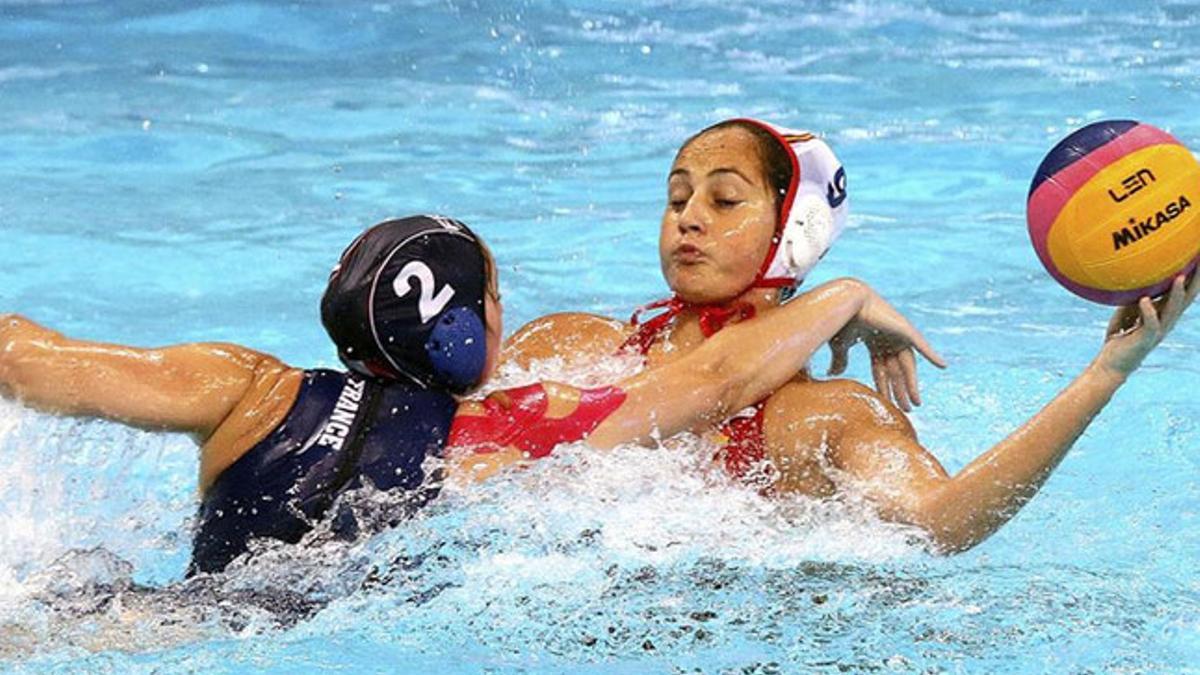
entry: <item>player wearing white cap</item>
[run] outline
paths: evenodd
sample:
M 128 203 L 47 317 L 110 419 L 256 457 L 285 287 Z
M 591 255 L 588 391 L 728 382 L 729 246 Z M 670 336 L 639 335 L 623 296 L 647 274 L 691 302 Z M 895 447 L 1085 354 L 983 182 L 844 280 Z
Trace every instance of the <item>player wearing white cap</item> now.
M 1157 308 L 1147 299 L 1118 311 L 1100 354 L 1087 370 L 1027 423 L 951 477 L 920 443 L 904 412 L 920 403 L 913 349 L 852 320 L 832 340 L 831 375 L 844 371 L 848 348 L 861 340 L 869 349 L 878 393 L 849 379 L 815 380 L 803 374 L 724 423 L 717 432 L 718 458 L 732 474 L 750 479 L 765 490 L 829 497 L 852 486 L 873 502 L 882 517 L 922 528 L 940 551 L 962 550 L 977 544 L 1010 519 L 1038 490 L 1094 416 L 1173 325 L 1200 288 L 1179 278 Z M 589 359 L 627 349 L 643 355 L 647 368 L 677 361 L 734 323 L 739 328 L 770 325 L 790 294 L 840 234 L 848 207 L 846 174 L 826 144 L 809 133 L 788 131 L 757 120 L 732 119 L 713 126 L 686 140 L 671 166 L 660 234 L 660 262 L 673 297 L 644 307 L 663 311 L 647 321 L 626 323 L 590 314 L 554 314 L 532 322 L 509 338 L 502 359 L 524 366 L 540 358 Z M 803 300 L 825 292 L 819 287 L 796 297 Z

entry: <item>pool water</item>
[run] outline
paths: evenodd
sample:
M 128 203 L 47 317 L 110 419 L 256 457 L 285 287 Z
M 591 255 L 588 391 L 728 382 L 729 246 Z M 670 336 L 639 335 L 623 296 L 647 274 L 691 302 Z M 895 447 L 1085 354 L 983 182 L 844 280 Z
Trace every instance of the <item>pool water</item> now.
M 1200 149 L 1200 3 L 974 2 L 552 2 L 117 2 L 2 0 L 0 13 L 0 311 L 17 311 L 74 336 L 145 345 L 203 340 L 236 341 L 308 367 L 337 363 L 318 321 L 317 300 L 336 254 L 363 227 L 388 215 L 440 211 L 470 222 L 496 249 L 510 329 L 551 310 L 582 309 L 620 316 L 663 293 L 655 246 L 671 153 L 690 133 L 729 115 L 757 116 L 823 133 L 847 166 L 853 212 L 850 227 L 811 281 L 852 274 L 871 283 L 913 319 L 953 364 L 946 372 L 922 371 L 925 406 L 912 417 L 922 439 L 953 472 L 999 440 L 1057 393 L 1097 352 L 1109 312 L 1066 293 L 1042 271 L 1025 232 L 1023 207 L 1030 179 L 1043 154 L 1067 132 L 1097 118 L 1140 118 Z M 679 438 L 666 449 L 565 447 L 556 458 L 470 493 L 452 493 L 414 522 L 348 546 L 316 532 L 310 547 L 265 550 L 269 565 L 235 569 L 223 579 L 185 583 L 197 459 L 189 438 L 44 415 L 0 401 L 0 668 L 21 671 L 305 671 L 323 667 L 370 672 L 1197 672 L 1200 655 L 1200 429 L 1195 395 L 1200 319 L 1189 315 L 1114 399 L 1031 504 L 987 543 L 953 559 L 927 556 L 909 530 L 879 522 L 859 501 L 767 500 L 710 470 L 703 441 Z M 583 375 L 604 380 L 628 366 L 614 361 Z M 850 375 L 870 380 L 861 351 Z

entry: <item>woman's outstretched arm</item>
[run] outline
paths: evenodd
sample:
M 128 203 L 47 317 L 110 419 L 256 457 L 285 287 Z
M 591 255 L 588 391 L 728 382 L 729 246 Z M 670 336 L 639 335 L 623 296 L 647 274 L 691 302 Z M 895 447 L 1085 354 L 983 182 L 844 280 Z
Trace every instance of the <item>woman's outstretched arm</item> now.
M 719 422 L 738 411 L 761 400 L 797 375 L 817 350 L 852 321 L 861 322 L 906 347 L 914 348 L 939 367 L 945 364 L 915 327 L 865 284 L 853 279 L 839 279 L 823 285 L 773 311 L 770 321 L 740 323 L 720 331 L 690 353 L 663 366 L 639 374 L 621 385 L 628 396 L 627 404 L 597 429 L 588 441 L 599 448 L 630 441 L 644 442 Z
M 926 453 L 910 434 L 870 424 L 868 420 L 847 424 L 831 453 L 835 464 L 855 478 L 887 517 L 921 527 L 929 533 L 935 545 L 944 552 L 963 551 L 979 543 L 1008 521 L 1035 495 L 1083 431 L 1148 354 L 1165 337 L 1200 290 L 1200 279 L 1195 278 L 1186 286 L 1181 276 L 1157 307 L 1148 298 L 1117 311 L 1110 324 L 1107 339 L 1098 356 L 1073 382 L 1025 424 L 950 478 L 922 458 Z
M 145 428 L 193 432 L 205 440 L 214 432 L 257 383 L 288 370 L 286 366 L 273 358 L 236 345 L 212 343 L 145 349 L 72 339 L 16 315 L 0 315 L 0 390 L 36 408 L 62 414 L 98 416 Z

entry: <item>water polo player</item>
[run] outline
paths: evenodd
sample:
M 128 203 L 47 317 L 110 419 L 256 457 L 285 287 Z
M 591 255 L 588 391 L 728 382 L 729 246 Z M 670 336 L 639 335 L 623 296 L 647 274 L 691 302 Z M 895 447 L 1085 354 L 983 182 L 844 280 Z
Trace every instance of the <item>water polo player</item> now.
M 57 413 L 99 416 L 142 427 L 192 432 L 201 444 L 200 473 L 201 507 L 193 554 L 193 571 L 216 572 L 249 549 L 252 538 L 271 538 L 295 543 L 347 492 L 366 485 L 396 494 L 400 518 L 433 499 L 444 479 L 481 479 L 504 467 L 548 455 L 557 443 L 583 439 L 600 448 L 701 427 L 753 402 L 796 375 L 813 351 L 850 323 L 868 326 L 900 344 L 928 349 L 918 332 L 862 283 L 834 281 L 775 312 L 769 325 L 729 328 L 686 356 L 609 387 L 582 390 L 548 383 L 497 392 L 481 401 L 460 401 L 490 375 L 499 349 L 502 323 L 495 265 L 483 244 L 464 224 L 444 218 L 423 216 L 383 222 L 364 233 L 343 253 L 322 301 L 322 319 L 349 371 L 295 369 L 268 355 L 232 344 L 191 344 L 158 349 L 142 349 L 70 339 L 14 315 L 0 319 L 0 388 L 36 407 Z M 425 459 L 430 456 L 444 460 L 427 476 Z
M 827 497 L 851 486 L 872 500 L 883 517 L 924 528 L 939 551 L 959 551 L 977 544 L 1010 519 L 1035 493 L 1094 416 L 1173 325 L 1196 295 L 1197 283 L 1176 279 L 1167 296 L 1156 306 L 1146 299 L 1117 312 L 1097 359 L 1062 393 L 1019 429 L 951 478 L 919 441 L 903 411 L 919 403 L 913 350 L 852 321 L 833 339 L 832 375 L 845 369 L 847 349 L 858 340 L 868 343 L 877 393 L 850 380 L 814 381 L 803 375 L 723 424 L 717 435 L 718 457 L 732 474 L 766 480 L 775 491 Z M 783 296 L 800 282 L 840 232 L 847 208 L 845 172 L 826 144 L 808 134 L 780 129 L 756 120 L 731 120 L 709 128 L 684 142 L 671 167 L 660 235 L 661 266 L 674 297 L 649 305 L 663 312 L 639 325 L 586 314 L 556 314 L 537 320 L 512 335 L 504 356 L 521 366 L 548 356 L 586 359 L 627 349 L 641 353 L 651 369 L 685 356 L 708 339 L 745 322 L 764 327 L 773 321 Z

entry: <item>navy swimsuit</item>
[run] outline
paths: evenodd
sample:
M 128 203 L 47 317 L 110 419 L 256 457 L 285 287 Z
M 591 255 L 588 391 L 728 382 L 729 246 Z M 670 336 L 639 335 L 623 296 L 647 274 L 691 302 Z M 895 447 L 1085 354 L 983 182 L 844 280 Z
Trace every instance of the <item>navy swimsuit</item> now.
M 201 504 L 190 573 L 222 571 L 234 558 L 245 552 L 251 539 L 265 537 L 295 543 L 323 517 L 341 494 L 369 484 L 380 490 L 401 490 L 405 492 L 404 515 L 411 514 L 438 495 L 437 476 L 428 482 L 421 465 L 428 455 L 441 456 L 458 403 L 450 394 L 402 382 L 387 382 L 330 370 L 307 370 L 297 399 L 280 426 L 221 473 L 207 491 Z

